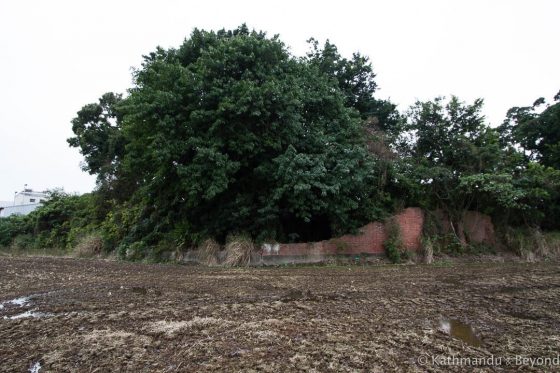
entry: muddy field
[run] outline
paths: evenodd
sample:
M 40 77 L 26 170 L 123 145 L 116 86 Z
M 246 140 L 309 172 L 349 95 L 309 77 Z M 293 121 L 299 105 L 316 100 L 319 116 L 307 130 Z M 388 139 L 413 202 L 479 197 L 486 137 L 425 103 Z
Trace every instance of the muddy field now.
M 259 371 L 277 372 L 292 371 L 464 371 L 474 365 L 480 370 L 559 371 L 557 358 L 560 348 L 560 267 L 556 264 L 461 264 L 433 266 L 374 266 L 232 269 L 171 265 L 151 265 L 92 260 L 10 257 L 0 257 L 0 372 L 114 372 Z

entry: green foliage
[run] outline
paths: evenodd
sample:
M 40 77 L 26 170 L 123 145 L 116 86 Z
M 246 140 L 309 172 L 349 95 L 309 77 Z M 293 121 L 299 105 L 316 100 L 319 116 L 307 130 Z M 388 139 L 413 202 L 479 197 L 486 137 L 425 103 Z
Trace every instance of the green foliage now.
M 403 131 L 395 144 L 402 158 L 396 161 L 396 182 L 390 186 L 396 195 L 402 195 L 407 204 L 420 206 L 430 210 L 441 209 L 450 217 L 454 225 L 459 224 L 463 211 L 471 209 L 491 214 L 498 223 L 509 224 L 541 225 L 551 228 L 557 227 L 560 216 L 559 199 L 560 184 L 558 170 L 530 161 L 511 144 L 503 145 L 507 138 L 503 128 L 498 132 L 486 124 L 481 114 L 482 100 L 477 100 L 471 105 L 460 102 L 455 96 L 448 101 L 438 98 L 433 101 L 416 103 L 409 111 L 407 121 L 402 127 Z
M 394 221 L 390 221 L 386 224 L 387 232 L 387 237 L 384 242 L 384 246 L 385 252 L 387 256 L 392 263 L 400 263 L 403 258 L 403 254 L 407 251 L 403 249 L 402 238 L 399 225 Z
M 378 159 L 367 151 L 363 119 L 375 115 L 378 122 L 387 126 L 396 116 L 395 107 L 388 102 L 375 100 L 373 96 L 376 87 L 371 66 L 365 57 L 355 55 L 349 60 L 342 58 L 328 41 L 321 50 L 316 43 L 306 58 L 295 58 L 277 37 L 268 38 L 264 32 L 251 31 L 244 25 L 235 30 L 212 32 L 197 30 L 177 49 L 158 49 L 145 57 L 141 68 L 134 72 L 135 85 L 127 98 L 107 93 L 97 103 L 84 106 L 72 123 L 75 136 L 68 141 L 72 146 L 79 147 L 85 157 L 87 170 L 98 175 L 99 193 L 114 201 L 103 224 L 110 245 L 127 244 L 140 240 L 152 246 L 165 237 L 181 231 L 182 244 L 194 245 L 207 236 L 223 241 L 229 233 L 244 231 L 255 239 L 313 240 L 351 231 L 384 213 L 390 205 L 386 194 L 379 188 L 381 175 Z M 119 223 L 121 206 L 143 205 L 124 226 Z
M 480 98 L 469 105 L 454 97 L 417 103 L 402 117 L 391 102 L 374 98 L 377 86 L 369 59 L 357 53 L 345 59 L 329 40 L 322 46 L 312 38 L 306 57 L 294 57 L 280 39 L 241 26 L 234 30 L 207 31 L 195 29 L 179 48 L 159 48 L 145 56 L 141 67 L 134 71 L 134 84 L 126 96 L 107 92 L 97 102 L 83 106 L 72 121 L 73 136 L 67 142 L 84 154 L 84 170 L 97 176 L 97 189 L 81 197 L 53 190 L 47 203 L 27 216 L 0 219 L 0 247 L 69 249 L 81 243 L 85 253 L 116 250 L 120 258 L 132 260 L 165 260 L 167 252 L 196 246 L 210 237 L 224 244 L 227 236 L 245 231 L 248 240 L 315 241 L 350 232 L 371 221 L 383 219 L 398 207 L 419 206 L 429 211 L 442 210 L 448 217 L 453 231 L 467 209 L 489 213 L 499 224 L 556 229 L 560 228 L 560 103 L 546 106 L 541 98 L 532 107 L 512 108 L 498 130 L 489 127 L 481 113 L 483 102 Z M 487 252 L 485 247 L 468 247 L 456 233 L 448 236 L 435 232 L 428 234 L 435 251 L 458 254 L 468 251 Z M 406 258 L 397 225 L 392 224 L 385 246 L 388 257 L 396 263 Z
M 105 218 L 100 224 L 99 228 L 104 241 L 104 246 L 113 249 L 123 242 L 128 243 L 133 242 L 134 240 L 135 229 L 141 226 L 140 215 L 144 207 L 139 204 L 129 203 L 125 203 L 121 205 L 115 205 L 112 210 L 108 212 Z
M 521 200 L 525 195 L 524 191 L 514 185 L 513 175 L 509 174 L 486 174 L 477 174 L 465 176 L 460 179 L 458 189 L 469 195 L 477 195 L 480 200 L 484 199 L 500 208 L 519 209 L 523 208 Z
M 307 61 L 336 83 L 345 97 L 345 104 L 358 110 L 362 119 L 376 125 L 382 130 L 388 133 L 394 133 L 400 121 L 400 116 L 395 105 L 388 101 L 376 99 L 374 95 L 377 88 L 375 77 L 369 58 L 358 53 L 354 53 L 351 59 L 344 58 L 340 55 L 336 46 L 327 40 L 321 49 L 317 40 L 310 38 L 309 42 L 312 48 L 307 55 Z
M 41 248 L 37 244 L 36 238 L 32 234 L 26 233 L 24 234 L 20 234 L 14 237 L 11 243 L 10 249 L 14 251 L 28 251 Z
M 122 100 L 122 95 L 110 92 L 105 94 L 100 98 L 98 103 L 94 103 L 86 105 L 79 111 L 77 117 L 72 120 L 72 129 L 75 135 L 67 140 L 70 146 L 79 148 L 85 159 L 84 170 L 92 174 L 97 174 L 100 178 L 104 178 L 114 175 L 117 162 L 124 152 L 124 139 L 120 130 L 122 116 L 119 111 L 119 104 Z
M 520 148 L 522 152 L 529 160 L 536 161 L 545 166 L 560 169 L 560 102 L 547 105 L 544 98 L 540 97 L 531 107 L 514 107 L 509 110 L 505 120 L 499 128 L 502 142 L 504 146 L 509 147 Z M 560 95 L 555 95 L 555 101 L 560 100 Z M 543 105 L 547 106 L 542 110 Z
M 0 247 L 9 247 L 12 243 L 15 237 L 16 237 L 30 231 L 31 226 L 28 221 L 30 221 L 24 216 L 20 216 L 15 215 L 5 218 L 0 218 Z
M 540 226 L 546 229 L 560 229 L 560 102 L 542 108 L 545 103 L 544 99 L 540 98 L 530 107 L 515 107 L 509 110 L 505 121 L 498 129 L 503 152 L 509 154 L 514 184 L 522 193 L 521 201 L 522 205 L 516 210 L 508 212 L 506 223 L 518 225 Z M 555 100 L 560 99 L 560 95 L 556 95 Z
M 512 183 L 519 196 L 517 204 L 508 207 L 502 211 L 501 219 L 499 215 L 496 220 L 502 224 L 523 225 L 533 227 L 540 226 L 547 229 L 558 229 L 560 225 L 560 171 L 550 167 L 546 167 L 536 163 L 530 162 L 519 167 L 513 172 L 513 179 Z
M 81 196 L 67 194 L 61 190 L 53 190 L 48 193 L 48 198 L 43 205 L 28 215 L 24 216 L 12 216 L 0 219 L 0 246 L 18 249 L 69 249 L 77 244 L 85 236 L 97 230 L 99 222 L 96 222 L 94 200 L 91 194 L 85 194 Z
M 135 261 L 141 260 L 149 256 L 150 252 L 149 248 L 144 241 L 137 241 L 130 244 L 122 243 L 118 246 L 117 250 L 117 254 L 119 259 L 123 259 Z
M 413 191 L 412 195 L 418 199 L 409 202 L 431 209 L 441 208 L 453 216 L 458 216 L 464 210 L 482 205 L 483 194 L 504 197 L 500 192 L 511 188 L 511 179 L 506 176 L 497 176 L 496 172 L 502 162 L 497 133 L 485 124 L 481 111 L 483 102 L 479 99 L 469 106 L 453 96 L 447 103 L 441 97 L 432 101 L 416 103 L 409 111 L 407 120 L 397 145 L 404 160 L 409 165 L 400 167 L 402 174 L 401 178 Z M 491 200 L 495 204 L 515 202 L 515 194 L 511 193 L 509 199 Z

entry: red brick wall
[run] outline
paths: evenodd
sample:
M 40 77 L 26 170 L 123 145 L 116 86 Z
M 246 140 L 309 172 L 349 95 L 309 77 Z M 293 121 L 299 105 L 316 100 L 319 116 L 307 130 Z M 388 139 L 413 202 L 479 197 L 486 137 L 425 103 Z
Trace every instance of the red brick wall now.
M 384 252 L 383 244 L 386 238 L 387 232 L 385 225 L 379 222 L 373 222 L 359 229 L 360 234 L 354 235 L 345 235 L 341 237 L 319 242 L 288 244 L 279 244 L 278 250 L 262 250 L 262 256 L 298 256 L 302 255 L 314 257 L 320 257 L 324 255 L 343 254 L 358 254 L 362 253 L 375 254 L 380 254 Z M 418 208 L 407 208 L 393 218 L 399 226 L 401 231 L 404 246 L 410 250 L 418 250 L 421 246 L 421 236 L 424 220 L 424 214 L 422 210 Z
M 401 213 L 395 216 L 395 218 L 400 228 L 403 242 L 405 248 L 415 251 L 421 249 L 421 240 L 424 221 L 424 212 L 419 208 L 408 208 Z
M 496 241 L 494 227 L 490 216 L 474 211 L 466 211 L 463 216 L 463 228 L 469 242 L 474 243 L 480 243 L 495 244 Z
M 384 224 L 378 222 L 374 222 L 365 226 L 360 229 L 360 234 L 354 235 L 345 235 L 341 237 L 332 239 L 327 241 L 323 241 L 323 254 L 349 254 L 372 253 L 383 253 L 383 242 L 385 241 L 386 235 Z
M 463 244 L 476 243 L 484 243 L 492 245 L 496 243 L 495 230 L 490 216 L 474 211 L 467 211 L 462 214 L 461 221 L 455 223 L 455 227 L 451 227 L 450 219 L 448 215 L 441 210 L 437 210 L 432 212 L 438 224 L 438 234 L 444 234 L 455 233 L 459 238 Z

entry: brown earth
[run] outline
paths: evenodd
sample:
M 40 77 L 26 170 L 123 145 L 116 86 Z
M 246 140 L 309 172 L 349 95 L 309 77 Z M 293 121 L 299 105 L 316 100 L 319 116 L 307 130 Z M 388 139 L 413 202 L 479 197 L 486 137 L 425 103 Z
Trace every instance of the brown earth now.
M 560 267 L 555 263 L 520 264 L 512 263 L 393 266 L 373 266 L 229 269 L 171 265 L 153 265 L 77 259 L 0 256 L 0 372 L 26 372 L 37 362 L 41 365 L 40 372 L 109 372 L 262 371 L 274 372 L 295 371 L 466 371 L 465 362 L 448 367 L 440 358 L 452 356 L 475 359 L 494 357 L 515 359 L 516 355 L 535 358 L 556 358 L 560 348 Z M 557 371 L 560 366 L 531 367 L 529 362 L 489 363 L 474 370 L 514 371 Z M 470 345 L 446 332 L 442 322 L 447 319 L 470 325 L 479 343 Z M 31 297 L 19 304 L 10 300 L 23 296 Z M 36 317 L 11 318 L 26 312 Z

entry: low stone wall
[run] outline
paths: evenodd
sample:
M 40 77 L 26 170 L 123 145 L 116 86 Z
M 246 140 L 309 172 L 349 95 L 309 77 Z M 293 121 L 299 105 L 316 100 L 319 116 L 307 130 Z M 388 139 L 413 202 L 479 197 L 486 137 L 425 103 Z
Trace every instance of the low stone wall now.
M 378 222 L 373 222 L 361 228 L 357 235 L 348 235 L 323 241 L 306 243 L 278 244 L 265 244 L 253 258 L 252 262 L 267 264 L 296 263 L 310 263 L 319 262 L 332 255 L 379 255 L 384 253 L 383 244 L 387 237 L 387 229 L 384 223 Z M 393 217 L 393 221 L 400 227 L 403 244 L 406 249 L 415 251 L 421 248 L 421 238 L 424 220 L 424 212 L 419 208 L 408 208 Z

